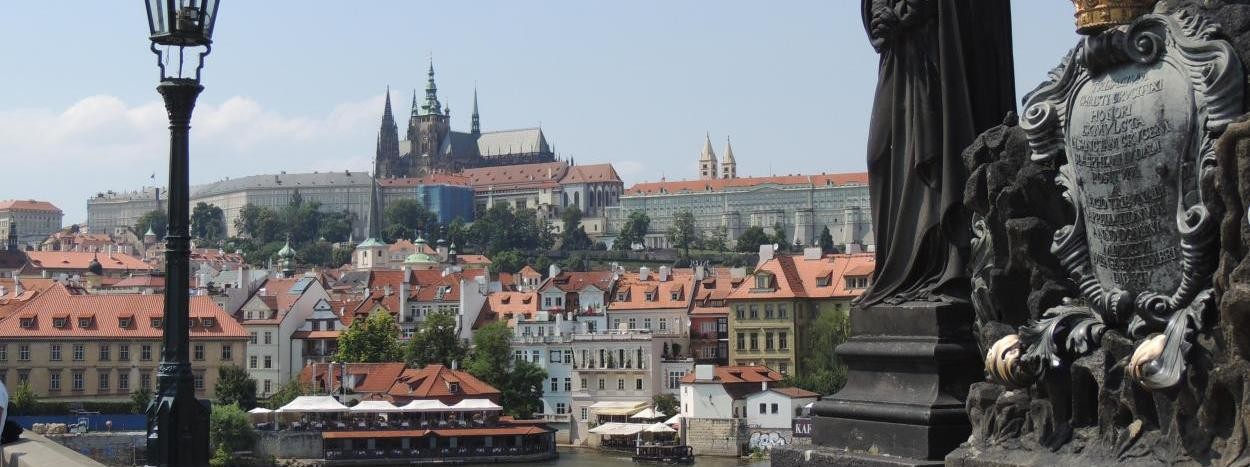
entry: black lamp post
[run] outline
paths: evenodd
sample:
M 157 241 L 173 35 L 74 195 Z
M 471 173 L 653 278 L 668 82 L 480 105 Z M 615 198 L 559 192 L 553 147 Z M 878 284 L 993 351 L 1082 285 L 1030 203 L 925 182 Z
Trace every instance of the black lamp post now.
M 203 88 L 199 82 L 204 59 L 211 50 L 211 40 L 220 0 L 146 0 L 152 50 L 157 56 L 162 80 L 157 89 L 163 98 L 170 121 L 170 147 L 168 193 L 168 230 L 166 238 L 166 270 L 167 284 L 164 301 L 163 349 L 158 370 L 158 391 L 148 408 L 147 462 L 159 466 L 207 466 L 209 459 L 209 403 L 196 398 L 189 354 L 189 214 L 189 124 L 196 99 Z M 187 47 L 199 55 L 193 74 L 185 71 Z

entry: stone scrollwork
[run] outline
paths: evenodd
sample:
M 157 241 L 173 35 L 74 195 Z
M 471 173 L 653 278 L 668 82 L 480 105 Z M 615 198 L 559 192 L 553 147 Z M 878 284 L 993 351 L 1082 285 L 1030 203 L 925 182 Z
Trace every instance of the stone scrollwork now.
M 994 345 L 987 356 L 987 369 L 995 381 L 1017 387 L 1096 348 L 1104 332 L 1112 328 L 1140 341 L 1127 370 L 1131 378 L 1150 389 L 1168 388 L 1181 381 L 1190 340 L 1204 326 L 1203 316 L 1211 305 L 1212 277 L 1218 264 L 1218 212 L 1209 197 L 1216 168 L 1215 140 L 1242 111 L 1244 73 L 1231 44 L 1221 39 L 1217 27 L 1196 16 L 1179 13 L 1146 15 L 1129 24 L 1084 39 L 1049 76 L 1049 80 L 1027 96 L 1021 126 L 1027 135 L 1033 160 L 1055 163 L 1071 223 L 1057 228 L 1050 248 L 1080 293 L 1067 304 L 1052 308 L 1018 333 Z

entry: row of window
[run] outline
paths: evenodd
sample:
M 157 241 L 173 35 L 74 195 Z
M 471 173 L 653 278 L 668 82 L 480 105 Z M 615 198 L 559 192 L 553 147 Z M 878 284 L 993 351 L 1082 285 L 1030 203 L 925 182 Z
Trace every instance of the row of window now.
M 779 350 L 783 351 L 788 350 L 788 332 L 773 332 L 769 331 L 764 333 L 764 350 L 768 351 Z M 748 349 L 746 345 L 749 337 L 749 350 L 760 350 L 759 343 L 759 332 L 737 332 L 737 350 L 742 351 Z M 774 335 L 776 335 L 776 347 L 774 347 Z
M 273 366 L 273 357 L 270 355 L 265 355 L 263 359 L 263 369 L 271 369 Z M 249 356 L 249 361 L 248 365 L 250 369 L 258 369 L 258 356 L 256 355 Z
M 789 314 L 788 305 L 784 303 L 775 304 L 767 303 L 762 306 L 764 314 L 762 319 L 789 319 Z M 741 305 L 735 306 L 735 315 L 738 320 L 750 319 L 755 320 L 760 319 L 760 312 L 761 308 L 760 304 Z M 768 277 L 766 276 L 756 276 L 759 277 Z
M 188 327 L 193 329 L 202 326 L 206 328 L 211 328 L 216 326 L 215 318 L 190 318 L 188 322 Z M 77 320 L 77 327 L 83 329 L 90 329 L 95 327 L 96 323 L 94 317 L 79 317 Z M 69 317 L 54 317 L 52 321 L 53 327 L 57 329 L 68 329 L 70 321 Z M 20 326 L 25 329 L 33 329 L 36 327 L 37 317 L 23 317 L 20 321 Z M 118 317 L 118 326 L 123 329 L 132 329 L 134 325 L 134 321 L 133 317 Z M 150 319 L 150 324 L 152 328 L 160 329 L 163 325 L 163 318 L 158 317 L 154 317 Z
M 273 341 L 273 331 L 265 331 L 263 335 L 264 340 L 263 341 L 265 345 L 271 345 Z M 250 332 L 250 343 L 254 345 L 258 344 L 258 332 Z
M 116 387 L 113 383 L 112 370 L 98 370 L 96 381 L 97 392 L 128 392 L 132 391 L 130 376 L 130 372 L 126 370 L 119 371 L 116 378 Z M 70 372 L 70 391 L 86 391 L 86 370 L 77 369 Z M 48 390 L 52 392 L 58 392 L 62 390 L 62 374 L 64 370 L 49 369 Z M 146 388 L 157 389 L 153 384 L 155 380 L 153 376 L 153 370 L 142 370 L 140 374 L 139 386 L 135 389 Z M 29 384 L 31 369 L 17 369 L 17 385 Z M 193 371 L 195 390 L 204 390 L 204 371 Z M 0 368 L 0 383 L 9 384 L 7 378 L 8 370 Z
M 664 331 L 669 329 L 669 325 L 668 320 L 661 318 L 656 318 L 658 326 L 658 330 Z M 639 329 L 637 326 L 638 323 L 637 318 L 627 318 L 628 329 Z M 652 318 L 643 318 L 642 321 L 643 329 L 649 330 L 652 329 Z M 622 321 L 618 318 L 613 319 L 612 329 L 619 329 Z M 673 329 L 679 329 L 680 318 L 673 318 L 672 321 L 673 321 L 672 325 Z
M 98 361 L 112 361 L 113 344 L 98 344 Z M 85 344 L 71 344 L 72 361 L 85 361 Z M 131 361 L 131 346 L 127 344 L 118 344 L 117 349 L 118 361 Z M 49 361 L 62 361 L 62 344 L 49 344 Z M 141 344 L 139 359 L 143 361 L 149 361 L 153 359 L 153 344 Z M 18 361 L 29 361 L 31 357 L 30 344 L 18 344 Z M 192 360 L 203 361 L 206 353 L 204 344 L 194 344 Z M 233 354 L 232 345 L 226 344 L 221 347 L 221 359 L 227 361 L 232 360 Z M 8 344 L 0 344 L 0 362 L 8 361 Z

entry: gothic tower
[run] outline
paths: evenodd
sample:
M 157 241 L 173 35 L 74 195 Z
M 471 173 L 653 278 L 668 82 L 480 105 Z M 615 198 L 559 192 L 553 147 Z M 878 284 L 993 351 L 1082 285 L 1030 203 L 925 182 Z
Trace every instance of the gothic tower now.
M 474 90 L 473 103 L 473 107 L 471 119 L 471 134 L 475 135 L 479 135 L 481 133 L 480 126 L 480 120 L 478 108 L 478 103 L 477 90 L 475 86 Z
M 397 166 L 399 162 L 399 141 L 397 125 L 393 115 L 391 100 L 388 85 L 384 109 L 384 113 L 378 135 L 373 175 L 378 178 L 387 178 L 404 175 L 405 170 Z
M 444 143 L 448 139 L 449 127 L 449 119 L 437 97 L 437 87 L 435 83 L 433 66 L 431 61 L 428 72 L 428 77 L 424 103 L 417 107 L 416 96 L 414 92 L 414 103 L 407 136 L 411 146 L 411 156 L 415 158 L 422 158 L 421 164 L 427 169 L 432 168 L 443 168 L 452 169 L 452 167 L 444 167 L 446 161 L 439 160 Z M 409 172 L 409 176 L 420 176 L 426 171 L 418 170 Z M 428 155 L 429 159 L 423 159 Z
M 705 142 L 700 153 L 700 179 L 705 180 L 718 179 L 718 166 L 716 156 L 713 151 L 710 141 L 710 136 L 705 135 Z
M 736 167 L 736 162 L 733 153 L 731 144 L 727 136 L 726 150 L 725 150 L 721 173 L 723 178 L 728 179 L 733 179 L 737 178 Z

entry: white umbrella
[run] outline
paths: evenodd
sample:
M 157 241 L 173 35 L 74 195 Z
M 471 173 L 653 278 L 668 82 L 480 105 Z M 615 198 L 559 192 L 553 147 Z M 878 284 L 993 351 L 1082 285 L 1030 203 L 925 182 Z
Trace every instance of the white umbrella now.
M 419 412 L 441 412 L 449 410 L 449 406 L 437 400 L 414 400 L 399 408 L 404 411 Z
M 682 417 L 679 413 L 678 415 L 675 415 L 664 422 L 662 422 L 666 425 L 670 425 L 677 424 L 681 422 Z
M 629 417 L 632 419 L 645 419 L 647 420 L 659 418 L 666 417 L 667 415 L 661 412 L 655 410 L 651 408 L 647 408 Z
M 353 412 L 360 413 L 374 413 L 397 412 L 401 411 L 401 409 L 386 401 L 373 400 L 375 401 L 363 401 L 349 409 Z
M 644 429 L 644 431 L 652 433 L 673 433 L 677 432 L 677 431 L 663 423 L 656 423 Z
M 487 399 L 464 399 L 449 408 L 451 410 L 456 411 L 501 410 L 503 408 Z

